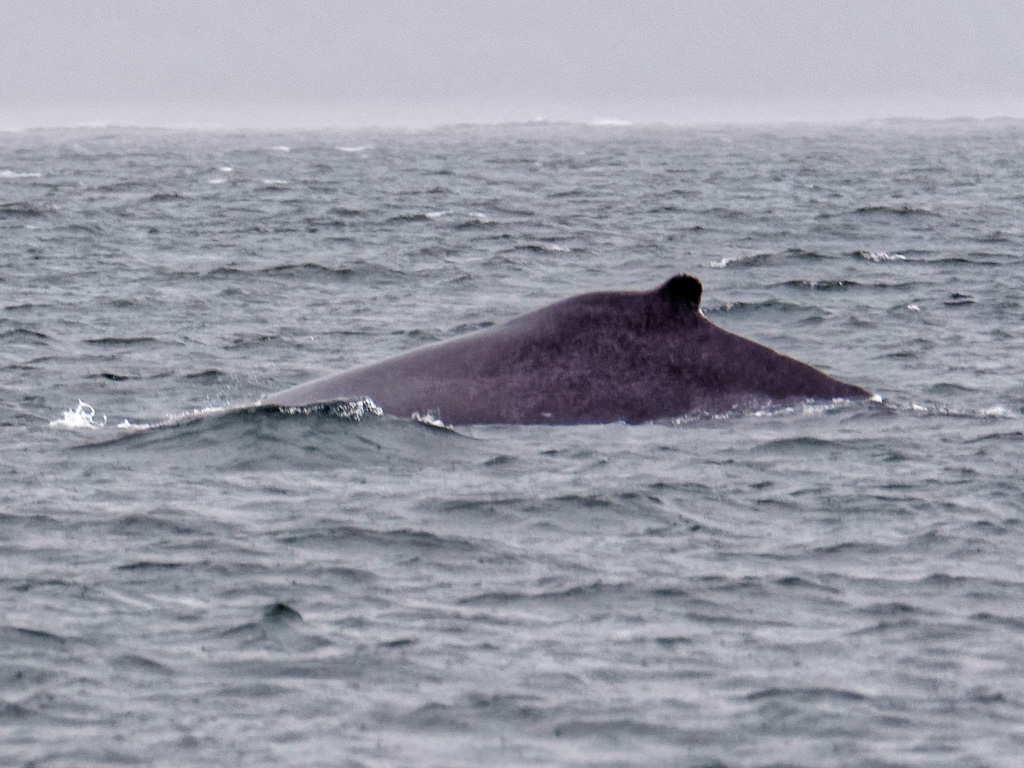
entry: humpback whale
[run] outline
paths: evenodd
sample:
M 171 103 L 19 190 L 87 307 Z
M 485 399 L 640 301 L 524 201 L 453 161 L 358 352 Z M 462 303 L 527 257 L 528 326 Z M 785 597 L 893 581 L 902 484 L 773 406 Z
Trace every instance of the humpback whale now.
M 326 376 L 265 397 L 262 404 L 288 407 L 365 397 L 371 398 L 384 412 L 401 417 L 428 413 L 450 424 L 578 424 L 620 421 L 635 423 L 699 412 L 720 413 L 740 407 L 814 399 L 867 398 L 870 393 L 757 343 L 714 326 L 700 311 L 702 284 L 691 275 L 676 275 L 654 290 L 639 292 L 597 292 L 574 296 L 496 326 L 407 352 L 382 362 Z

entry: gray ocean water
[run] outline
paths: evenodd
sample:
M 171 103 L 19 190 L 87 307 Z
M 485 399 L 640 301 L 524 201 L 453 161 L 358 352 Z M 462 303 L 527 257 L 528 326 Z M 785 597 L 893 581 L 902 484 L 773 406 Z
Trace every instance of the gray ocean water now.
M 923 766 L 1024 766 L 1024 321 L 1024 123 L 1007 122 L 887 123 L 854 126 L 702 129 L 541 124 L 380 132 L 213 133 L 107 129 L 0 133 L 0 764 L 7 766 Z M 584 290 L 651 289 L 679 271 L 700 277 L 709 320 L 877 393 L 875 402 L 822 404 L 639 425 L 438 428 L 424 423 L 328 409 L 292 414 L 243 406 L 300 381 L 490 325 Z

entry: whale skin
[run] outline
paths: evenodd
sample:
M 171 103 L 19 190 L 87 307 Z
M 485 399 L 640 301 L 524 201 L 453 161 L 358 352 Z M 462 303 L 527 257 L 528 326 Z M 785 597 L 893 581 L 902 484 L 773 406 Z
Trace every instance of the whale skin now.
M 806 364 L 713 325 L 700 310 L 702 286 L 694 276 L 678 274 L 651 291 L 594 292 L 574 296 L 490 328 L 412 350 L 378 363 L 333 374 L 267 396 L 262 403 L 290 407 L 369 397 L 386 413 L 402 417 L 429 414 L 449 424 L 581 424 L 619 421 L 637 423 L 699 412 L 713 414 L 741 408 L 808 400 L 857 399 L 870 397 L 869 391 L 830 376 Z

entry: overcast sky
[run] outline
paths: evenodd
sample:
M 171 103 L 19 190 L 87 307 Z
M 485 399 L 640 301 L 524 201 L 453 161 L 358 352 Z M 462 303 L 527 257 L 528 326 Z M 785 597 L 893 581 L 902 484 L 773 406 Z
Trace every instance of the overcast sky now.
M 402 0 L 0 0 L 0 128 L 48 125 L 117 124 L 230 127 L 404 125 L 536 119 L 692 122 L 859 119 L 889 117 L 1024 116 L 1024 0 Z

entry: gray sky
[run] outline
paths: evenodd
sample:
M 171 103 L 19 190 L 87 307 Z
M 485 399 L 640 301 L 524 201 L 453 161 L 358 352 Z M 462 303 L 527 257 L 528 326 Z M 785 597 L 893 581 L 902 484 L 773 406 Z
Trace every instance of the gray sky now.
M 418 125 L 467 121 L 551 119 L 677 122 L 852 119 L 889 117 L 1024 116 L 1024 0 L 420 0 L 0 0 L 0 128 L 80 124 L 241 126 Z

